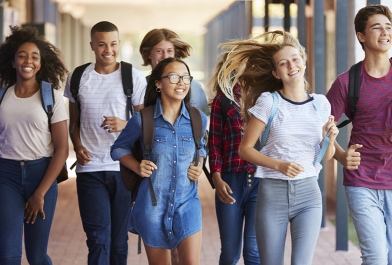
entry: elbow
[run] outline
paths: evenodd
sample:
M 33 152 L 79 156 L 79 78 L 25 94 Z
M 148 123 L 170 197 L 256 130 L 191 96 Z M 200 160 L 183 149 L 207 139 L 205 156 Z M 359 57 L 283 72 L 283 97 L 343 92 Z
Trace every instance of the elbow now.
M 244 148 L 240 145 L 238 149 L 238 154 L 243 160 L 244 158 Z

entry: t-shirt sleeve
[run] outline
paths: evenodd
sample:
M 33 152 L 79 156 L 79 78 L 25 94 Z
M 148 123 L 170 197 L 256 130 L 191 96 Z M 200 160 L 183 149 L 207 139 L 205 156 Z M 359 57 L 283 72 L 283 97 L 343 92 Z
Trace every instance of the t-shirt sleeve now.
M 53 114 L 51 121 L 52 124 L 55 123 L 66 120 L 68 120 L 68 114 L 67 114 L 64 102 L 64 99 L 61 92 L 62 91 L 54 90 L 54 96 L 55 100 Z
M 348 72 L 346 72 L 342 74 L 338 76 L 338 77 L 333 83 L 326 96 L 331 105 L 331 115 L 335 116 L 335 121 L 338 121 L 341 117 L 343 113 L 348 117 L 351 118 L 351 115 L 349 110 L 348 91 Z
M 69 74 L 67 78 L 65 87 L 64 92 L 64 97 L 68 98 L 69 100 L 70 101 L 74 103 L 75 101 L 73 97 L 72 98 L 72 94 L 70 88 L 70 83 L 73 72 Z
M 146 79 L 142 72 L 134 68 L 132 68 L 133 86 L 132 106 L 136 106 L 144 104 L 144 98 L 147 84 Z
M 248 113 L 258 119 L 267 124 L 268 122 L 273 104 L 273 98 L 271 93 L 269 92 L 265 92 L 260 95 L 255 104 L 255 105 L 248 110 Z

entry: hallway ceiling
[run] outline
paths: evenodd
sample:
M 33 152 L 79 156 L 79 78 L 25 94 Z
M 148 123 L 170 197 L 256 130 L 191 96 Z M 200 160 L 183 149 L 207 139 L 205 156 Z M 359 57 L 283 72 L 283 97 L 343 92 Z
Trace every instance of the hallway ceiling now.
M 112 22 L 118 26 L 120 31 L 124 33 L 132 33 L 148 31 L 154 28 L 161 28 L 165 27 L 173 30 L 179 33 L 182 32 L 199 35 L 205 32 L 205 25 L 215 16 L 232 4 L 236 0 L 55 0 L 59 5 L 60 12 L 70 13 L 76 18 L 80 18 L 86 25 L 90 26 L 100 21 L 106 20 Z

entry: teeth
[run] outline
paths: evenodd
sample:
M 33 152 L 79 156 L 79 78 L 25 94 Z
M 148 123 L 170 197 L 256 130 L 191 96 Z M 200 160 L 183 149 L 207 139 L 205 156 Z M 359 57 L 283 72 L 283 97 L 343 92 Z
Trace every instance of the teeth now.
M 34 69 L 30 67 L 22 67 L 23 70 L 27 71 L 31 71 Z

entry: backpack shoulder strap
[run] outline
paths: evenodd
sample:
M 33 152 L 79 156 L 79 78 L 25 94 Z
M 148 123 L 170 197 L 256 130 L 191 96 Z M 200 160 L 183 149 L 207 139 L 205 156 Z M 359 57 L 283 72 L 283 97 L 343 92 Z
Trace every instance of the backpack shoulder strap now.
M 130 117 L 129 113 L 130 111 L 133 115 L 132 101 L 133 87 L 132 65 L 132 64 L 125 62 L 121 61 L 121 67 L 122 83 L 125 96 L 126 94 L 127 100 L 126 109 L 126 113 L 127 121 Z
M 7 90 L 8 90 L 9 86 L 7 87 L 0 88 L 0 105 L 2 101 Z
M 190 115 L 190 118 L 193 136 L 195 140 L 196 150 L 196 155 L 194 161 L 194 165 L 197 166 L 199 162 L 199 152 L 201 148 L 201 140 L 203 136 L 202 133 L 202 121 L 200 111 L 196 108 L 187 104 L 186 107 Z
M 351 67 L 349 71 L 349 80 L 348 97 L 350 105 L 350 111 L 351 117 L 337 125 L 338 128 L 341 128 L 345 126 L 351 122 L 354 118 L 356 113 L 356 105 L 358 101 L 359 97 L 360 87 L 360 75 L 362 63 L 362 61 L 361 61 L 351 66 Z
M 273 105 L 271 110 L 269 119 L 268 120 L 268 124 L 267 124 L 263 134 L 261 144 L 261 148 L 263 148 L 265 146 L 267 139 L 271 126 L 272 121 L 278 109 L 278 99 L 277 92 L 272 92 L 271 94 L 273 97 Z
M 142 123 L 142 136 L 144 148 L 144 159 L 150 160 L 150 153 L 152 150 L 153 145 L 154 141 L 154 106 L 152 105 L 142 109 L 140 112 Z M 157 200 L 154 192 L 151 178 L 147 178 L 149 179 L 149 186 L 150 194 L 153 206 L 157 206 Z
M 54 94 L 52 86 L 50 83 L 43 81 L 41 81 L 41 86 L 40 91 L 42 104 L 45 111 L 48 117 L 48 120 L 49 130 L 51 130 L 51 119 L 53 115 L 54 103 Z
M 221 111 L 222 121 L 224 125 L 226 123 L 227 113 L 229 108 L 232 103 L 232 102 L 222 91 L 221 106 Z
M 75 103 L 78 102 L 77 98 L 80 84 L 81 78 L 85 70 L 91 63 L 86 63 L 86 64 L 76 67 L 72 74 L 71 80 L 70 83 L 70 89 L 73 97 L 75 101 Z

